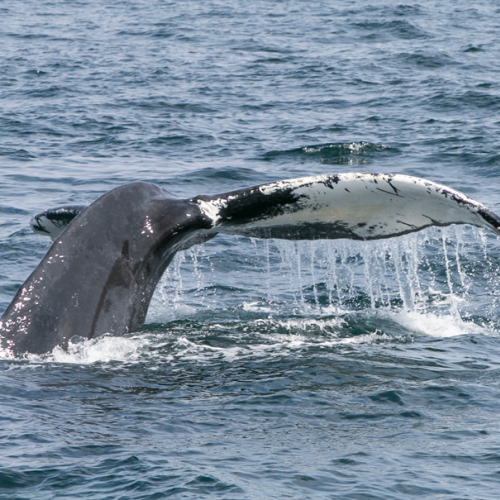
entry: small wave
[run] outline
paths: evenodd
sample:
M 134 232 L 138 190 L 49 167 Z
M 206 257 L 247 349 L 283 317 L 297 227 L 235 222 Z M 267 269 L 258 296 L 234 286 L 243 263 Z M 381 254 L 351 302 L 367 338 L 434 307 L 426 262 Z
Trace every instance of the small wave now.
M 183 361 L 193 361 L 204 363 L 215 361 L 235 362 L 244 359 L 283 358 L 294 356 L 299 352 L 306 352 L 311 349 L 330 349 L 347 345 L 360 345 L 378 343 L 382 341 L 390 341 L 391 337 L 381 332 L 374 332 L 351 338 L 320 338 L 316 339 L 300 334 L 282 334 L 262 335 L 259 342 L 256 338 L 254 343 L 228 346 L 212 346 L 202 342 L 184 337 L 180 337 L 174 345 L 173 353 L 167 355 L 166 360 L 172 363 Z
M 34 159 L 37 157 L 25 149 L 16 149 L 0 148 L 0 156 L 4 156 L 20 160 L 29 160 Z
M 368 36 L 376 35 L 378 39 L 386 33 L 401 39 L 410 40 L 420 38 L 428 38 L 429 35 L 409 22 L 404 20 L 392 20 L 394 21 L 378 22 L 369 21 L 355 24 L 354 26 L 370 33 Z
M 491 112 L 498 110 L 500 103 L 500 99 L 492 91 L 491 93 L 482 91 L 469 90 L 460 94 L 452 94 L 448 92 L 441 91 L 428 98 L 426 102 L 429 105 L 434 109 L 438 108 L 445 109 L 487 109 Z
M 323 318 L 297 318 L 275 319 L 271 318 L 254 320 L 254 324 L 258 329 L 260 334 L 297 335 L 308 335 L 309 338 L 314 338 L 315 335 L 339 336 L 342 328 L 347 324 L 345 318 L 341 316 L 325 317 Z
M 402 62 L 407 64 L 412 67 L 431 69 L 435 69 L 458 64 L 451 56 L 443 52 L 431 53 L 421 52 L 417 51 L 410 53 L 401 53 L 398 57 Z
M 398 153 L 399 149 L 382 144 L 376 144 L 362 141 L 360 142 L 351 142 L 311 145 L 284 151 L 271 151 L 264 154 L 262 160 L 271 161 L 275 159 L 314 159 L 327 164 L 348 164 L 353 165 L 370 163 L 370 159 L 381 154 L 392 153 Z

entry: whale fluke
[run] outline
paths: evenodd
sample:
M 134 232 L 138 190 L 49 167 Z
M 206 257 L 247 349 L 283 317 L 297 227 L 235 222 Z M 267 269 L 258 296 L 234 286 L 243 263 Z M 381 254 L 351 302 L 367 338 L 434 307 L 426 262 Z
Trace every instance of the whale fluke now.
M 35 233 L 49 236 L 54 241 L 76 216 L 80 214 L 87 206 L 73 205 L 68 205 L 46 210 L 33 216 L 30 222 L 32 229 Z
M 139 329 L 145 319 L 150 301 L 158 282 L 177 251 L 208 240 L 220 232 L 261 238 L 302 239 L 337 239 L 372 240 L 402 235 L 434 225 L 469 224 L 500 233 L 500 218 L 481 204 L 450 188 L 422 179 L 401 175 L 346 173 L 280 181 L 213 196 L 199 196 L 189 199 L 179 199 L 157 185 L 141 182 L 124 185 L 106 193 L 88 207 L 75 206 L 53 209 L 37 214 L 30 223 L 35 232 L 51 236 L 55 241 L 37 268 L 20 288 L 1 318 L 0 329 L 3 345 L 17 355 L 27 353 L 44 354 L 58 345 L 65 349 L 71 336 L 94 338 L 106 333 L 119 335 Z

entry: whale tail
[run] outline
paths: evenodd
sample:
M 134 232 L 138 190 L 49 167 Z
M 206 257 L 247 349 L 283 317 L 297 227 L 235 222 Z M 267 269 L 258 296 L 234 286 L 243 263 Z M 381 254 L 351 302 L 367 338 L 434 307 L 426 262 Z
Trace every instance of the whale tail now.
M 186 200 L 178 199 L 157 185 L 140 182 L 124 185 L 105 194 L 88 207 L 61 207 L 36 214 L 31 223 L 35 232 L 51 236 L 55 241 L 37 268 L 20 288 L 1 318 L 0 329 L 3 344 L 15 354 L 49 352 L 56 346 L 66 347 L 71 336 L 93 338 L 106 333 L 118 335 L 139 329 L 145 319 L 150 301 L 158 281 L 177 251 L 208 240 L 218 233 L 224 233 L 262 238 L 303 239 L 337 239 L 373 240 L 406 234 L 434 225 L 469 224 L 500 233 L 500 218 L 479 203 L 452 189 L 425 180 L 401 175 L 349 174 L 310 177 L 276 182 L 213 196 L 200 196 Z
M 330 239 L 343 238 L 359 240 L 369 240 L 393 237 L 421 230 L 430 226 L 445 226 L 453 224 L 470 224 L 500 234 L 500 218 L 482 205 L 463 194 L 450 188 L 422 179 L 403 175 L 365 174 L 348 173 L 310 177 L 281 181 L 214 196 L 199 196 L 188 200 L 196 203 L 217 232 L 263 238 L 300 239 Z M 31 219 L 31 226 L 34 232 L 56 239 L 75 217 L 84 210 L 86 206 L 64 206 L 39 212 Z

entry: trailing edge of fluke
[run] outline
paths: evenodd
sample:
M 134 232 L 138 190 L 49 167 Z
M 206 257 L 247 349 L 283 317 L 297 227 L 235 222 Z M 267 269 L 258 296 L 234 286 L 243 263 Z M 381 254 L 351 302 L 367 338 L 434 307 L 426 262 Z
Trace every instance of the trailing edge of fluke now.
M 106 333 L 120 335 L 139 329 L 143 323 L 156 285 L 177 251 L 208 240 L 219 232 L 260 238 L 303 239 L 337 239 L 372 240 L 402 235 L 429 227 L 456 224 L 471 224 L 500 234 L 500 218 L 481 204 L 450 188 L 423 179 L 402 175 L 346 173 L 280 181 L 213 196 L 199 196 L 189 199 L 179 199 L 157 185 L 139 182 L 124 185 L 106 193 L 88 207 L 70 206 L 47 210 L 34 216 L 30 224 L 35 232 L 49 236 L 55 241 L 37 268 L 21 287 L 1 318 L 0 331 L 2 346 L 17 355 L 25 353 L 47 354 L 57 345 L 64 349 L 72 337 L 94 338 Z

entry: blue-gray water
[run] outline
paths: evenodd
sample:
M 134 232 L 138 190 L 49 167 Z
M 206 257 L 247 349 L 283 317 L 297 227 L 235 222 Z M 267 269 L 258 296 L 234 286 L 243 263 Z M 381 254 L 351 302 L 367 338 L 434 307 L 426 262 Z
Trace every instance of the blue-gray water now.
M 162 498 L 281 499 L 497 499 L 500 488 L 500 247 L 498 239 L 474 229 L 452 227 L 379 243 L 258 241 L 221 237 L 176 258 L 158 289 L 143 331 L 121 338 L 102 338 L 39 358 L 0 360 L 0 499 L 158 499 Z M 500 9 L 495 2 L 452 0 L 414 4 L 397 1 L 277 2 L 253 1 L 0 1 L 0 311 L 4 309 L 50 245 L 27 227 L 32 213 L 61 204 L 88 203 L 113 187 L 135 180 L 153 181 L 182 196 L 216 193 L 282 178 L 349 171 L 406 173 L 451 185 L 500 213 L 500 69 L 498 25 Z

